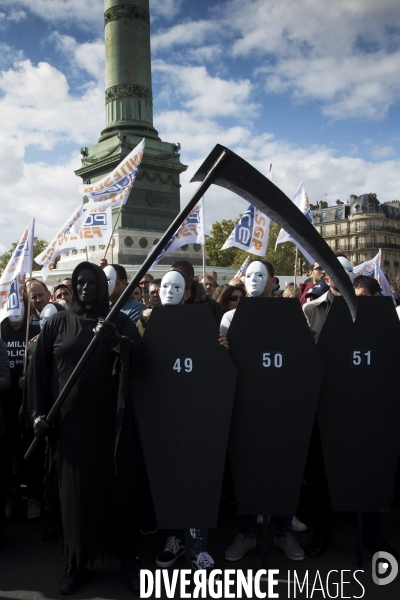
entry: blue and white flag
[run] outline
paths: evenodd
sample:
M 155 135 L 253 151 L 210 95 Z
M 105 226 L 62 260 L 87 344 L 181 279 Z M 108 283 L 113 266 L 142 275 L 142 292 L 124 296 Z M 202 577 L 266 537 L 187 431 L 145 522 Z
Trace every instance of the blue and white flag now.
M 242 264 L 241 266 L 235 275 L 234 278 L 238 278 L 241 276 L 245 275 L 249 263 L 250 257 L 249 255 Z
M 153 263 L 151 269 L 154 269 L 155 267 L 162 258 L 178 249 L 182 246 L 190 243 L 204 245 L 205 241 L 204 214 L 203 209 L 204 196 L 196 205 L 180 227 L 175 233 L 166 246 Z
M 389 283 L 381 267 L 381 258 L 382 254 L 380 248 L 379 251 L 375 257 L 370 260 L 363 263 L 353 268 L 353 270 L 355 277 L 362 276 L 367 276 L 374 277 L 379 283 L 382 291 L 382 295 L 387 296 L 393 296 Z
M 86 196 L 89 202 L 111 201 L 113 208 L 119 207 L 125 204 L 128 198 L 134 183 L 143 157 L 145 146 L 145 137 L 118 165 L 111 173 L 92 184 L 86 184 L 79 187 L 79 192 L 84 196 Z
M 266 255 L 270 223 L 270 219 L 255 206 L 250 204 L 238 223 L 233 230 L 221 249 L 222 250 L 232 247 L 236 247 L 258 256 L 264 256 Z
M 0 278 L 0 322 L 4 319 L 10 316 L 19 316 L 22 314 L 23 297 L 23 290 L 25 286 L 26 273 L 31 274 L 33 257 L 34 230 L 35 220 L 32 219 L 23 234 Z
M 309 201 L 302 182 L 300 182 L 298 189 L 294 197 L 293 201 L 314 227 L 314 222 Z M 288 233 L 283 229 L 281 229 L 278 236 L 276 241 L 275 250 L 278 244 L 288 242 L 295 244 L 300 251 L 310 264 L 313 264 L 315 261 L 313 257 Z

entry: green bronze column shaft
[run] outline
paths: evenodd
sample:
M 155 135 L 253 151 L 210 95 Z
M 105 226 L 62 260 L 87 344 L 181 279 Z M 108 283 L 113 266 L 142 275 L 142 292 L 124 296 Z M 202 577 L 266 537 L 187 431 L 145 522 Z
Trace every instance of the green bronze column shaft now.
M 157 132 L 153 126 L 153 105 L 151 72 L 150 29 L 149 0 L 105 0 L 105 8 L 104 19 L 105 26 L 106 84 L 105 96 L 106 112 L 106 127 L 102 132 L 100 140 L 106 139 L 122 131 L 136 135 L 159 139 Z

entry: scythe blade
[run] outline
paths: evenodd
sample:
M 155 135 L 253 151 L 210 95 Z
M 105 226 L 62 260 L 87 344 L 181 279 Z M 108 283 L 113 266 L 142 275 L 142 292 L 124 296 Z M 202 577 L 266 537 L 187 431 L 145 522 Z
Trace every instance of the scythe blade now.
M 246 161 L 228 149 L 218 144 L 210 154 L 190 181 L 202 181 L 213 164 L 224 149 L 230 157 L 213 181 L 213 183 L 232 191 L 260 209 L 283 228 L 308 251 L 330 276 L 340 290 L 349 308 L 354 322 L 356 316 L 357 306 L 355 292 L 348 276 L 331 249 L 315 228 L 287 196 L 276 186 Z

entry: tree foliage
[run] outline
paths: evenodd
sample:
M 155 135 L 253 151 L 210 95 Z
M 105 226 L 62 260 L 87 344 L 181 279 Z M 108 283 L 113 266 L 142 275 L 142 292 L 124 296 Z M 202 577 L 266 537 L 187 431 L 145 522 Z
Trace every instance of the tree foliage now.
M 15 249 L 19 242 L 13 242 L 11 246 L 10 250 L 0 255 L 0 269 L 1 271 L 5 269 L 9 261 L 10 260 Z M 35 236 L 34 238 L 33 255 L 34 257 L 37 256 L 48 246 L 48 242 Z M 33 260 L 32 271 L 39 270 L 43 268 Z
M 223 220 L 212 225 L 210 237 L 206 239 L 206 252 L 210 260 L 211 265 L 221 267 L 239 268 L 249 254 L 245 251 L 234 247 L 224 250 L 220 249 L 242 216 L 240 214 L 237 220 Z M 275 222 L 271 221 L 266 255 L 264 259 L 272 263 L 277 274 L 282 275 L 294 275 L 294 269 L 296 248 L 293 243 L 288 242 L 283 244 L 279 244 L 275 252 L 275 243 L 281 227 Z M 309 265 L 305 258 L 299 253 L 297 274 L 302 275 L 307 273 Z M 251 259 L 260 258 L 254 255 L 250 255 Z

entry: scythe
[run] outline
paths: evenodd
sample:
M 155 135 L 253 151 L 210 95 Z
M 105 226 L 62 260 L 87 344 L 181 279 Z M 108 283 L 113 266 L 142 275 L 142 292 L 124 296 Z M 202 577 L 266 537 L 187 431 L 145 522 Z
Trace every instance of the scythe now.
M 307 250 L 324 269 L 336 284 L 349 307 L 353 321 L 355 321 L 357 308 L 355 292 L 348 276 L 331 249 L 315 228 L 303 214 L 281 190 L 246 161 L 228 149 L 218 144 L 203 163 L 191 180 L 192 182 L 203 181 L 209 170 L 221 153 L 225 151 L 229 157 L 214 179 L 213 183 L 234 192 L 258 208 L 283 228 Z

